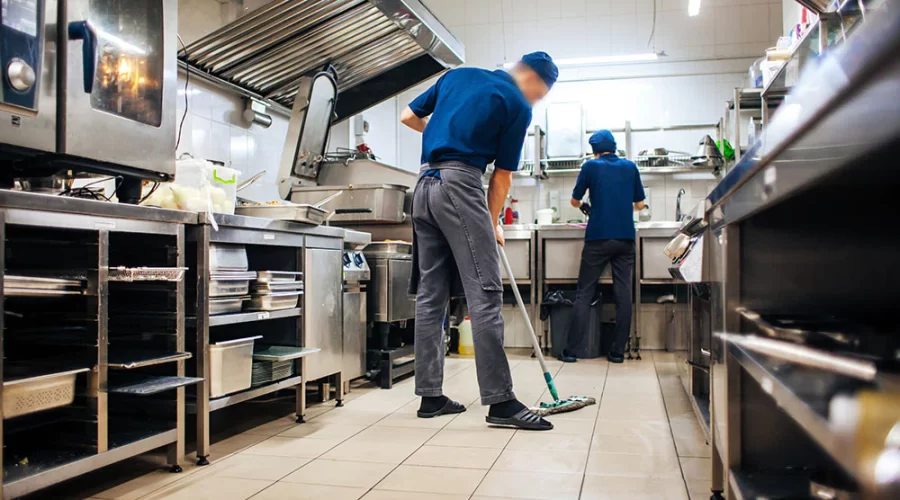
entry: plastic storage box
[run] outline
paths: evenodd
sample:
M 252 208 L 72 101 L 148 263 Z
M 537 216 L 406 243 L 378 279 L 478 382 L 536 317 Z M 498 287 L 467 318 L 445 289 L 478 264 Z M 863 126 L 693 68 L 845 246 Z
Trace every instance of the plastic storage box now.
M 215 398 L 250 388 L 252 379 L 253 350 L 255 341 L 263 337 L 261 336 L 250 337 L 216 343 L 209 346 L 210 352 L 210 397 Z

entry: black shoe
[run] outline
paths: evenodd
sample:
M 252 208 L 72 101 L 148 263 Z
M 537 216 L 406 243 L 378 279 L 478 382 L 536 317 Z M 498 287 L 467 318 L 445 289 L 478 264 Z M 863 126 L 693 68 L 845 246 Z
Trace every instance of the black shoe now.
M 577 357 L 564 349 L 557 357 L 557 359 L 565 363 L 573 363 L 577 362 Z
M 624 354 L 610 352 L 607 357 L 609 362 L 618 364 L 620 363 L 624 363 Z

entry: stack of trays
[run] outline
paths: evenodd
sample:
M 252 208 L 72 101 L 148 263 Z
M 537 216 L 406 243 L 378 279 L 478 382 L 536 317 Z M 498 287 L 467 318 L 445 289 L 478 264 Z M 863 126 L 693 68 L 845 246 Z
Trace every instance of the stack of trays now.
M 210 301 L 210 315 L 239 313 L 242 309 L 243 302 L 250 299 L 250 282 L 256 278 L 256 273 L 251 271 L 220 271 L 210 275 L 209 291 Z
M 304 286 L 302 279 L 302 273 L 296 272 L 268 271 L 260 271 L 252 288 L 248 309 L 254 311 L 272 311 L 295 308 L 299 302 L 299 297 L 303 294 Z
M 83 282 L 79 280 L 47 278 L 43 277 L 22 276 L 7 275 L 3 277 L 3 295 L 8 296 L 41 297 L 46 297 L 70 295 L 81 295 L 84 289 Z
M 246 249 L 243 245 L 220 245 L 210 244 L 209 248 L 210 252 L 209 309 L 209 315 L 229 314 L 240 313 L 244 302 L 250 299 L 250 282 L 258 277 L 256 272 L 248 271 L 249 267 Z
M 252 377 L 251 386 L 257 386 L 284 379 L 293 375 L 294 371 L 294 364 L 293 360 L 279 361 L 280 362 L 254 360 L 252 366 Z

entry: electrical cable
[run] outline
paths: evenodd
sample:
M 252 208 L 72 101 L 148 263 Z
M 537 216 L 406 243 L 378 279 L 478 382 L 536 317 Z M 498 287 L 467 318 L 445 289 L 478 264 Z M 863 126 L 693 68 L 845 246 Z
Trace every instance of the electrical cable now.
M 185 68 L 185 108 L 179 126 L 175 148 L 176 152 L 181 142 L 183 129 L 188 112 L 189 102 L 189 94 L 190 68 Z M 185 53 L 185 59 L 187 56 L 186 45 L 180 35 L 176 34 L 176 36 L 182 47 Z
M 655 33 L 657 21 L 657 0 L 653 0 L 653 14 L 652 27 L 650 36 L 648 40 L 647 46 L 650 47 L 653 42 L 653 52 L 656 52 L 655 45 Z

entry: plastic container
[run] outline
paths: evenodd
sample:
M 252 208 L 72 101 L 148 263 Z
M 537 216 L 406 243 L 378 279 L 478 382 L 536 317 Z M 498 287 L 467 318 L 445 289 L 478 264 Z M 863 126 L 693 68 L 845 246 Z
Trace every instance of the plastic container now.
M 210 356 L 210 397 L 214 398 L 251 388 L 252 376 L 253 350 L 255 341 L 263 336 L 251 337 L 216 343 L 209 346 Z
M 203 160 L 191 159 L 179 159 L 176 164 L 175 182 L 160 185 L 158 189 L 143 202 L 144 205 L 201 212 L 234 214 L 236 201 L 236 190 L 240 174 L 237 170 Z
M 459 326 L 459 355 L 467 357 L 473 357 L 475 354 L 471 321 L 469 317 L 465 317 L 464 321 Z
M 518 200 L 513 198 L 510 207 L 512 211 L 512 224 L 518 224 L 520 220 L 518 205 Z
M 554 209 L 550 208 L 542 209 L 537 211 L 537 223 L 541 225 L 545 225 L 552 224 L 555 213 L 556 213 Z

